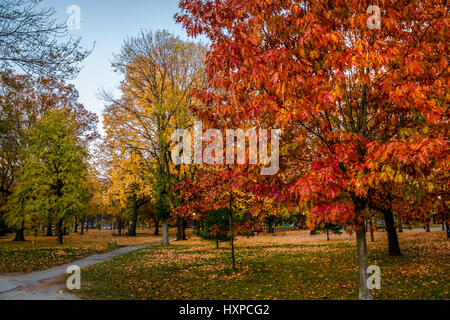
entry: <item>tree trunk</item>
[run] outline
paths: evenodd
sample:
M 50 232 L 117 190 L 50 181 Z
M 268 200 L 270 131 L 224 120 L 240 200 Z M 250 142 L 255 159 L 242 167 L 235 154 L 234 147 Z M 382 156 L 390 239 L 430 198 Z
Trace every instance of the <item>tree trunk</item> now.
M 253 234 L 252 229 L 252 215 L 251 213 L 246 211 L 244 214 L 244 220 L 249 226 L 248 230 L 249 234 Z
M 155 216 L 154 221 L 155 226 L 154 235 L 158 235 L 160 234 L 159 231 L 159 222 L 157 218 Z
M 183 219 L 179 216 L 177 214 L 177 231 L 176 240 L 178 241 L 182 240 L 182 221 Z
M 367 279 L 368 257 L 366 239 L 366 229 L 364 224 L 359 226 L 359 228 L 356 233 L 357 245 L 358 266 L 359 274 L 359 300 L 372 300 L 373 298 L 367 286 Z
M 34 232 L 34 236 L 33 247 L 33 251 L 36 251 L 37 247 L 37 228 Z
M 179 216 L 177 216 L 177 241 L 182 240 L 187 240 L 185 235 L 186 223 L 185 219 Z
M 233 220 L 232 216 L 231 205 L 230 206 L 230 213 L 229 217 L 230 225 L 230 238 L 231 256 L 231 261 L 232 269 L 234 270 L 236 269 L 235 262 L 234 242 L 233 227 Z
M 63 224 L 62 220 L 59 220 L 57 224 L 56 223 L 56 227 L 57 243 L 59 244 L 63 244 Z
M 15 238 L 12 240 L 16 242 L 21 242 L 26 241 L 24 235 L 24 227 L 22 223 L 22 227 L 16 230 Z
M 80 234 L 83 235 L 84 233 L 84 228 L 86 220 L 86 216 L 84 216 L 81 222 L 81 227 Z
M 136 237 L 136 231 L 138 215 L 138 207 L 136 197 L 135 195 L 133 198 L 133 212 L 132 223 L 130 228 L 128 232 L 128 236 Z
M 384 210 L 382 211 L 384 218 L 385 223 L 388 239 L 388 252 L 389 256 L 402 256 L 399 244 L 397 233 L 395 226 L 393 213 L 392 210 Z
M 183 217 L 182 222 L 182 240 L 187 240 L 186 236 L 186 232 L 187 224 L 186 220 Z
M 234 243 L 233 224 L 233 220 L 232 201 L 233 203 L 232 193 L 230 192 L 229 211 L 230 232 L 230 237 L 231 257 L 231 261 L 232 269 L 235 270 L 236 270 L 235 262 Z
M 118 226 L 118 235 L 121 236 L 122 234 L 122 224 L 120 219 L 119 219 L 117 224 Z
M 163 229 L 163 245 L 169 245 L 169 233 L 168 218 L 164 218 L 163 223 L 162 221 Z
M 444 223 L 446 224 L 447 238 L 448 239 L 450 239 L 450 226 L 448 222 Z
M 47 226 L 47 229 L 46 236 L 51 237 L 53 236 L 52 229 L 52 224 L 50 221 Z
M 373 225 L 371 220 L 369 223 L 369 229 L 371 242 L 374 242 L 374 238 Z
M 399 219 L 398 224 L 398 232 L 401 233 L 403 232 L 402 223 Z
M 273 217 L 269 217 L 268 222 L 268 233 L 274 233 L 274 229 L 273 225 L 274 221 Z

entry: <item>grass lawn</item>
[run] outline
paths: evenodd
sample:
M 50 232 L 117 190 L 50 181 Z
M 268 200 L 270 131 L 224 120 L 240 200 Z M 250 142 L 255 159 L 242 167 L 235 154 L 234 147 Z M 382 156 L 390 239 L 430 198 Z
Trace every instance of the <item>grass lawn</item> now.
M 152 242 L 159 240 L 161 236 L 155 236 L 148 230 L 138 230 L 138 237 L 117 236 L 113 236 L 111 230 L 103 230 L 91 229 L 83 235 L 72 233 L 64 237 L 64 244 L 59 246 L 56 242 L 56 237 L 46 237 L 38 236 L 36 239 L 36 250 L 34 250 L 34 235 L 26 235 L 27 242 L 11 242 L 15 234 L 10 234 L 5 237 L 0 237 L 0 274 L 5 273 L 9 273 L 28 272 L 41 270 L 71 262 L 93 254 L 107 252 L 124 246 L 135 245 Z M 175 233 L 176 229 L 170 229 L 171 234 Z
M 223 244 L 217 250 L 214 243 L 204 242 L 193 236 L 189 241 L 172 242 L 170 246 L 156 246 L 136 251 L 100 264 L 82 269 L 82 289 L 74 293 L 85 299 L 276 299 L 356 299 L 358 287 L 357 262 L 354 235 L 332 235 L 331 240 L 327 242 L 324 234 L 310 236 L 308 231 L 286 231 L 271 235 L 261 235 L 257 237 L 240 237 L 236 243 L 237 273 L 230 270 L 229 245 Z M 399 234 L 403 257 L 387 257 L 387 242 L 385 232 L 375 232 L 375 242 L 370 242 L 368 236 L 369 263 L 381 267 L 381 290 L 374 290 L 374 299 L 449 299 L 450 267 L 450 245 L 443 231 L 431 231 L 406 230 Z

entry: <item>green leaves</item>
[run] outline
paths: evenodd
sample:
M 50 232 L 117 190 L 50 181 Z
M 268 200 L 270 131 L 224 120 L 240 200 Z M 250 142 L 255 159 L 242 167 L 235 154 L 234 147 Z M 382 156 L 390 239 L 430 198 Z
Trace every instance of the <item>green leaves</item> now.
M 53 221 L 65 219 L 78 213 L 86 208 L 88 192 L 87 183 L 87 150 L 77 142 L 79 135 L 76 130 L 76 122 L 69 111 L 65 110 L 47 111 L 36 125 L 25 132 L 25 145 L 23 149 L 24 164 L 19 173 L 17 184 L 9 201 L 9 211 L 7 215 L 7 220 L 11 226 L 17 227 L 23 224 L 27 227 L 34 229 L 49 219 L 49 215 Z

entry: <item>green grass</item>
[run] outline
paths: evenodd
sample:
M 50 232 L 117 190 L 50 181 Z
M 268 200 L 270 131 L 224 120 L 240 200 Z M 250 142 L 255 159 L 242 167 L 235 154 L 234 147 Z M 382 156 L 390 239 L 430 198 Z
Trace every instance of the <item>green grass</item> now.
M 237 272 L 231 271 L 229 251 L 226 246 L 217 250 L 213 244 L 193 239 L 183 243 L 176 243 L 167 247 L 157 246 L 140 250 L 82 270 L 82 290 L 76 293 L 81 297 L 87 299 L 299 299 L 357 299 L 357 261 L 353 242 L 335 240 L 328 242 L 320 241 L 316 243 L 255 243 L 258 239 L 254 238 L 249 241 L 238 241 L 236 253 L 238 268 Z M 389 257 L 386 253 L 385 243 L 379 240 L 373 244 L 369 243 L 369 264 L 377 264 L 382 270 L 382 289 L 374 291 L 374 298 L 379 299 L 448 299 L 450 262 L 448 241 L 438 238 L 429 239 L 431 235 L 424 235 L 424 238 L 413 238 L 402 242 L 404 257 Z

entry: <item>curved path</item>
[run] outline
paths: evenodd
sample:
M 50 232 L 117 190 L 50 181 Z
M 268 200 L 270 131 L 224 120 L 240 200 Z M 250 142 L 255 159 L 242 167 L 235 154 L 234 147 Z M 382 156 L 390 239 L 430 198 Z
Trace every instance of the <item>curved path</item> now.
M 69 293 L 65 292 L 67 289 L 63 280 L 68 266 L 75 265 L 81 268 L 103 262 L 115 257 L 123 255 L 127 253 L 162 243 L 160 241 L 151 243 L 133 246 L 129 246 L 113 251 L 101 254 L 97 254 L 63 265 L 41 271 L 24 274 L 12 274 L 0 276 L 0 300 L 78 300 L 79 298 Z

